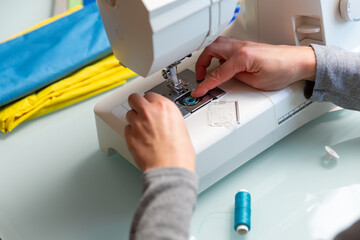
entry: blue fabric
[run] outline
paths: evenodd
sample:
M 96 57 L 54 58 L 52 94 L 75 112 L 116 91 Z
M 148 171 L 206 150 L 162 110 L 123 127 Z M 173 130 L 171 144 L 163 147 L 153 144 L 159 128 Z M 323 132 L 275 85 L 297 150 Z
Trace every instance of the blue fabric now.
M 106 35 L 96 3 L 94 2 L 76 12 L 34 31 L 0 45 L 0 106 L 4 105 L 27 95 L 53 82 L 90 63 L 111 53 L 111 48 Z
M 95 0 L 84 0 L 83 3 L 83 5 L 87 5 L 93 2 L 95 2 Z

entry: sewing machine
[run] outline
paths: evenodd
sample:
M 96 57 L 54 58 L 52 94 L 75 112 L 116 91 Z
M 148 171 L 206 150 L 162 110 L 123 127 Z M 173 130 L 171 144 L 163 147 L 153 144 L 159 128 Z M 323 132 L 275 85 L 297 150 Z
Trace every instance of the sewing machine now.
M 127 124 L 125 116 L 130 107 L 127 102 L 128 95 L 135 92 L 142 94 L 148 91 L 156 92 L 171 99 L 178 106 L 184 117 L 197 155 L 196 170 L 200 180 L 199 191 L 201 192 L 249 160 L 304 124 L 332 109 L 334 105 L 327 103 L 314 103 L 305 99 L 303 92 L 305 82 L 299 82 L 279 91 L 265 92 L 254 89 L 233 79 L 212 90 L 202 98 L 192 99 L 189 94 L 196 85 L 194 65 L 201 49 L 211 43 L 219 34 L 276 44 L 306 45 L 313 43 L 338 45 L 348 49 L 354 49 L 357 44 L 355 39 L 360 39 L 360 26 L 355 21 L 357 15 L 354 1 L 322 0 L 248 0 L 240 1 L 240 14 L 232 24 L 228 25 L 237 5 L 237 0 L 190 0 L 186 1 L 166 0 L 162 1 L 150 0 L 98 0 L 99 9 L 114 53 L 122 65 L 128 67 L 143 77 L 137 77 L 118 89 L 95 106 L 95 116 L 100 148 L 106 154 L 117 152 L 136 166 L 127 147 L 124 136 L 124 128 Z M 337 34 L 352 34 L 354 38 L 338 39 Z M 214 62 L 209 69 L 209 72 L 218 65 Z M 209 120 L 215 113 L 215 124 Z M 223 103 L 228 105 L 221 107 Z

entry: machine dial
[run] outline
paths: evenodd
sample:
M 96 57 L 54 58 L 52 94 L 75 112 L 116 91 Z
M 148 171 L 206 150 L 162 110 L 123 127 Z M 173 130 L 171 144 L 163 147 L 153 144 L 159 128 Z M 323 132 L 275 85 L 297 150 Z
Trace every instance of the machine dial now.
M 360 1 L 358 0 L 341 0 L 340 3 L 340 11 L 343 18 L 347 21 L 360 21 Z

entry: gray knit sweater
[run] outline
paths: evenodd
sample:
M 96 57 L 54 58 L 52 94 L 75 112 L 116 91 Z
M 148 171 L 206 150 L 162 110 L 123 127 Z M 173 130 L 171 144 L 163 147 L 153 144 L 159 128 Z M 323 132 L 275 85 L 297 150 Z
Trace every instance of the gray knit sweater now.
M 197 177 L 194 173 L 182 168 L 156 168 L 148 171 L 144 173 L 143 184 L 143 193 L 140 204 L 135 214 L 132 224 L 130 235 L 130 240 L 183 240 L 188 239 L 191 218 L 196 202 L 198 181 Z
M 344 51 L 336 47 L 323 46 L 317 45 L 312 45 L 313 49 L 314 49 L 317 61 L 317 68 L 315 85 L 311 99 L 315 101 L 325 101 L 332 102 L 337 105 L 344 108 L 356 110 L 360 110 L 360 54 L 351 52 Z

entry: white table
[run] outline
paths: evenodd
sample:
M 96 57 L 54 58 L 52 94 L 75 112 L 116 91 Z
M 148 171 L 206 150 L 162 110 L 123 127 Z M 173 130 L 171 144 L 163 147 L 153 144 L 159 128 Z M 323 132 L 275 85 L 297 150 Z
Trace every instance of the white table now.
M 10 37 L 31 27 L 39 22 L 51 17 L 53 9 L 53 0 L 0 0 L 0 42 Z

